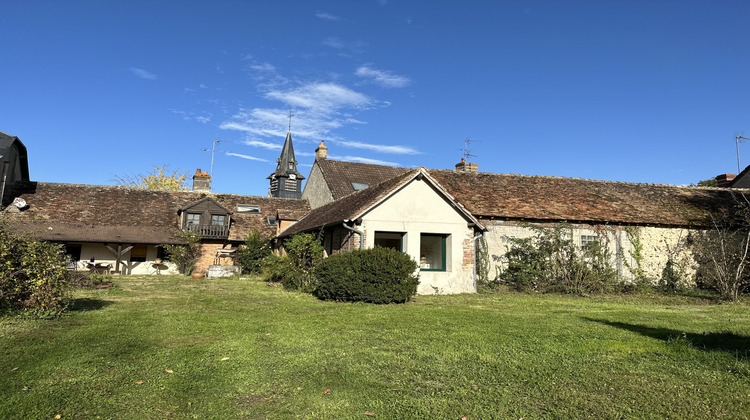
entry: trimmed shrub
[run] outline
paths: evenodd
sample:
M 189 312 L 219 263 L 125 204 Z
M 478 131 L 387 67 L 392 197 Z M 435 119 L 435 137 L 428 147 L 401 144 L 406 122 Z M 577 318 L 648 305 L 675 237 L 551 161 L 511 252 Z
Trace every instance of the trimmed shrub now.
M 261 272 L 264 258 L 268 257 L 271 253 L 269 241 L 261 237 L 260 233 L 256 230 L 253 230 L 247 237 L 244 245 L 240 246 L 237 252 L 237 260 L 242 269 L 242 273 L 247 274 L 256 274 Z
M 374 248 L 336 254 L 324 259 L 314 271 L 318 284 L 313 295 L 324 300 L 349 301 L 358 301 L 381 304 L 394 303 L 403 303 L 410 300 L 416 292 L 419 280 L 415 273 L 418 264 L 407 255 L 392 249 L 376 247 Z
M 8 230 L 6 225 L 0 222 L 0 312 L 24 311 L 40 317 L 53 316 L 64 311 L 70 287 L 70 278 L 66 266 L 66 256 L 61 246 L 41 241 L 28 237 L 17 236 Z

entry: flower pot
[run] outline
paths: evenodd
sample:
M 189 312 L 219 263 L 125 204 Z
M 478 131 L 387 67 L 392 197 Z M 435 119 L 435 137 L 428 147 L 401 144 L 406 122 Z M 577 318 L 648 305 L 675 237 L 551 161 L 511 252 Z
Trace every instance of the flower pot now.
M 204 277 L 204 273 L 195 272 L 191 274 L 192 278 L 196 279 L 200 279 Z

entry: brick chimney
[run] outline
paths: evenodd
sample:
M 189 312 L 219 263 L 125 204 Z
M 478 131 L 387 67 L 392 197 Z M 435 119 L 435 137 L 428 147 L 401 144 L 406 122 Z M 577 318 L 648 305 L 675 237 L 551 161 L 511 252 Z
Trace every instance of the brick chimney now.
M 478 164 L 476 163 L 470 163 L 465 161 L 465 157 L 464 159 L 463 157 L 459 163 L 455 165 L 456 171 L 471 172 L 478 172 Z
M 325 146 L 323 141 L 322 140 L 320 144 L 315 150 L 316 156 L 316 160 L 320 159 L 323 160 L 327 159 L 327 149 L 329 149 Z
M 733 181 L 736 176 L 735 174 L 721 174 L 715 177 L 715 178 L 717 182 L 717 186 L 720 187 L 724 188 L 729 187 L 730 183 Z
M 193 183 L 192 190 L 202 192 L 209 192 L 211 185 L 211 176 L 206 171 L 201 172 L 201 169 L 197 169 L 195 174 L 193 177 Z

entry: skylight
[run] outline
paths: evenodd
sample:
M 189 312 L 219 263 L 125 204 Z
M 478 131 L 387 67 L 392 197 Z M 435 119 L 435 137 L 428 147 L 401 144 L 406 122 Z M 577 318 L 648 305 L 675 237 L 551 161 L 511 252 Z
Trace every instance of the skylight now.
M 240 214 L 259 214 L 261 213 L 259 205 L 239 204 L 237 206 L 237 213 Z
M 369 185 L 370 184 L 353 182 L 351 183 L 354 190 L 357 191 L 365 189 L 369 187 Z

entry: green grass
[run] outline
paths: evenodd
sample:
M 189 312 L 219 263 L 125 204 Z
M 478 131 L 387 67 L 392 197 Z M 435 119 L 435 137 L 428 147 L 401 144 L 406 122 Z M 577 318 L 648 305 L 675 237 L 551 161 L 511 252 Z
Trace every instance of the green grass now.
M 721 306 L 701 297 L 611 296 L 584 298 L 555 295 L 530 295 L 510 293 L 449 296 L 421 296 L 406 305 L 376 305 L 322 302 L 308 295 L 293 293 L 252 280 L 197 280 L 175 276 L 117 277 L 115 290 L 78 292 L 71 312 L 58 320 L 0 319 L 0 418 L 169 418 L 322 418 L 368 418 L 366 411 L 380 418 L 484 419 L 501 418 L 750 418 L 750 306 L 746 303 Z

